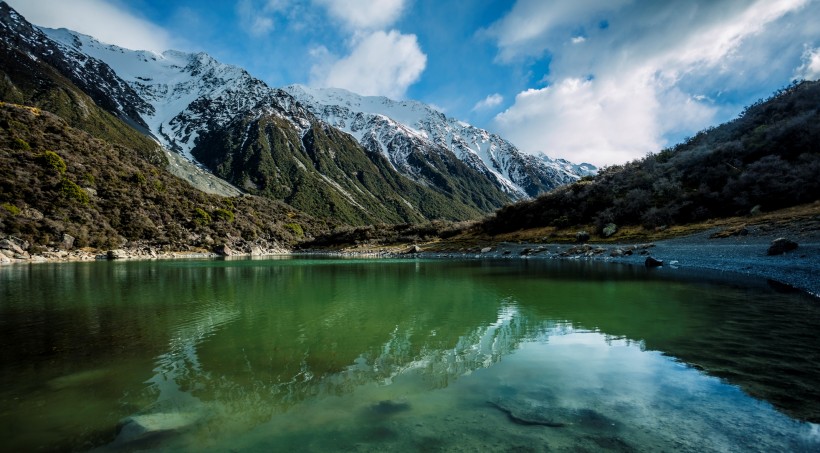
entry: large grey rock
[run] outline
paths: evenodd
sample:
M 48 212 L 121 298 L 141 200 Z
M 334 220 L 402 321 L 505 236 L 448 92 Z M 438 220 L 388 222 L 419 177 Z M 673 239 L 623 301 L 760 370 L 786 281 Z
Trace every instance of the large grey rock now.
M 218 245 L 213 249 L 216 254 L 223 256 L 230 256 L 234 255 L 234 251 L 226 244 L 220 244 L 222 245 Z
M 15 242 L 10 239 L 4 239 L 0 241 L 0 249 L 10 251 L 14 254 L 21 254 L 25 251 Z
M 119 249 L 113 249 L 108 251 L 107 251 L 106 255 L 108 259 L 112 260 L 119 259 L 123 259 L 127 258 L 127 253 L 125 250 Z
M 72 236 L 64 233 L 62 236 L 62 239 L 60 243 L 60 247 L 65 250 L 69 250 L 73 248 L 75 240 L 76 239 Z
M 492 251 L 492 247 L 483 247 L 480 252 L 483 253 L 488 253 Z

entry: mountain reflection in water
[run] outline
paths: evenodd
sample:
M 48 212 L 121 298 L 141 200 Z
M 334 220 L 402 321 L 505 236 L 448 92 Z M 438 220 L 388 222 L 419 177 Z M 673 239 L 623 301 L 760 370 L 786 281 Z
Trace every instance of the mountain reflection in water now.
M 818 446 L 817 426 L 805 422 L 820 422 L 820 398 L 815 383 L 820 381 L 820 350 L 813 338 L 820 325 L 820 305 L 807 295 L 778 293 L 759 281 L 705 281 L 705 275 L 579 262 L 511 261 L 392 261 L 288 259 L 284 260 L 185 261 L 49 265 L 0 269 L 3 378 L 1 425 L 10 448 L 83 448 L 112 442 L 107 448 L 158 448 L 337 449 L 341 446 L 396 449 L 453 448 L 452 431 L 465 435 L 460 448 L 506 449 L 505 437 L 554 447 L 666 449 L 748 445 L 752 449 L 784 445 L 800 451 Z M 499 429 L 470 431 L 489 421 Z M 548 431 L 516 431 L 537 425 Z

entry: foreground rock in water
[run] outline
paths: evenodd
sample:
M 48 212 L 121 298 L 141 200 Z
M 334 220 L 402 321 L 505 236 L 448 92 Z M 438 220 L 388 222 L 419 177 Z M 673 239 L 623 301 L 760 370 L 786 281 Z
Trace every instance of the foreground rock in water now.
M 650 256 L 648 257 L 647 257 L 645 261 L 645 265 L 647 268 L 662 267 L 663 265 L 663 261 Z
M 773 240 L 770 246 L 767 251 L 767 255 L 771 256 L 780 255 L 796 249 L 798 248 L 798 244 L 795 242 L 789 239 L 781 237 Z

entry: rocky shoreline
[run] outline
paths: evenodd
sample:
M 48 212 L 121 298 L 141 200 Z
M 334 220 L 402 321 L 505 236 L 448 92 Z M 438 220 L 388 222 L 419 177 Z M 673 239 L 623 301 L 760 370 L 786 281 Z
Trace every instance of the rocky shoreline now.
M 91 261 L 100 260 L 139 260 L 184 259 L 201 258 L 270 256 L 291 254 L 291 250 L 276 244 L 272 244 L 262 241 L 255 243 L 234 242 L 232 246 L 227 244 L 218 245 L 209 250 L 201 247 L 188 246 L 181 250 L 174 250 L 166 245 L 158 246 L 145 243 L 127 243 L 118 248 L 103 250 L 91 248 L 74 248 L 64 242 L 60 246 L 44 247 L 33 247 L 29 242 L 14 236 L 9 236 L 0 240 L 0 265 L 34 263 Z
M 12 236 L 0 240 L 0 264 L 110 260 L 143 260 L 272 256 L 290 255 L 294 253 L 344 257 L 387 258 L 494 259 L 544 259 L 589 260 L 671 269 L 696 269 L 719 272 L 725 277 L 737 274 L 767 279 L 820 297 L 820 232 L 813 230 L 774 231 L 746 229 L 735 232 L 711 230 L 684 237 L 647 243 L 629 244 L 618 243 L 594 244 L 520 243 L 498 242 L 463 248 L 448 247 L 442 243 L 405 246 L 326 250 L 306 250 L 295 252 L 279 245 L 238 243 L 216 246 L 210 249 L 190 247 L 186 250 L 168 250 L 166 245 L 161 247 L 143 244 L 131 244 L 112 250 L 79 249 L 67 250 L 57 247 L 36 251 L 26 242 Z M 782 238 L 789 233 L 787 249 L 771 249 L 775 241 Z
M 750 227 L 734 230 L 714 229 L 687 236 L 646 243 L 584 243 L 580 244 L 544 243 L 490 242 L 469 247 L 452 247 L 445 243 L 427 244 L 390 248 L 384 247 L 347 249 L 329 252 L 325 250 L 310 252 L 324 255 L 381 258 L 409 257 L 455 259 L 549 259 L 601 261 L 637 266 L 670 269 L 689 269 L 720 273 L 725 278 L 740 275 L 766 279 L 807 293 L 815 297 L 820 297 L 820 233 L 815 229 Z

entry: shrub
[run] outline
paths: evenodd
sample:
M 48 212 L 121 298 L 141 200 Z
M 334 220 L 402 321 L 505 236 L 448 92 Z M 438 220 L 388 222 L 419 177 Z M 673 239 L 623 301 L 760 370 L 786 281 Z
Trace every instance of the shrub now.
M 72 181 L 66 178 L 62 178 L 59 189 L 62 196 L 67 199 L 77 201 L 83 204 L 89 204 L 89 197 L 85 190 Z
M 30 145 L 24 140 L 20 138 L 15 137 L 13 140 L 13 148 L 19 150 L 27 151 L 31 149 Z
M 213 212 L 214 216 L 218 219 L 229 223 L 233 222 L 235 217 L 233 212 L 222 208 L 218 208 Z
M 38 159 L 43 166 L 48 169 L 50 168 L 56 170 L 60 174 L 64 174 L 67 168 L 64 160 L 57 154 L 52 151 L 45 151 L 37 157 Z
M 304 236 L 304 232 L 302 226 L 297 223 L 289 223 L 284 225 L 284 227 L 290 231 L 293 234 L 298 237 Z
M 195 208 L 193 221 L 198 225 L 205 226 L 211 223 L 211 216 L 204 210 L 200 208 Z
M 615 234 L 617 231 L 617 226 L 613 223 L 609 223 L 602 229 L 602 233 L 604 237 L 608 238 Z
M 138 184 L 145 184 L 147 180 L 145 176 L 139 171 L 138 171 L 136 172 L 135 172 L 132 178 L 133 181 Z
M 13 216 L 16 216 L 20 214 L 21 210 L 16 206 L 10 203 L 4 203 L 0 206 L 8 212 Z

